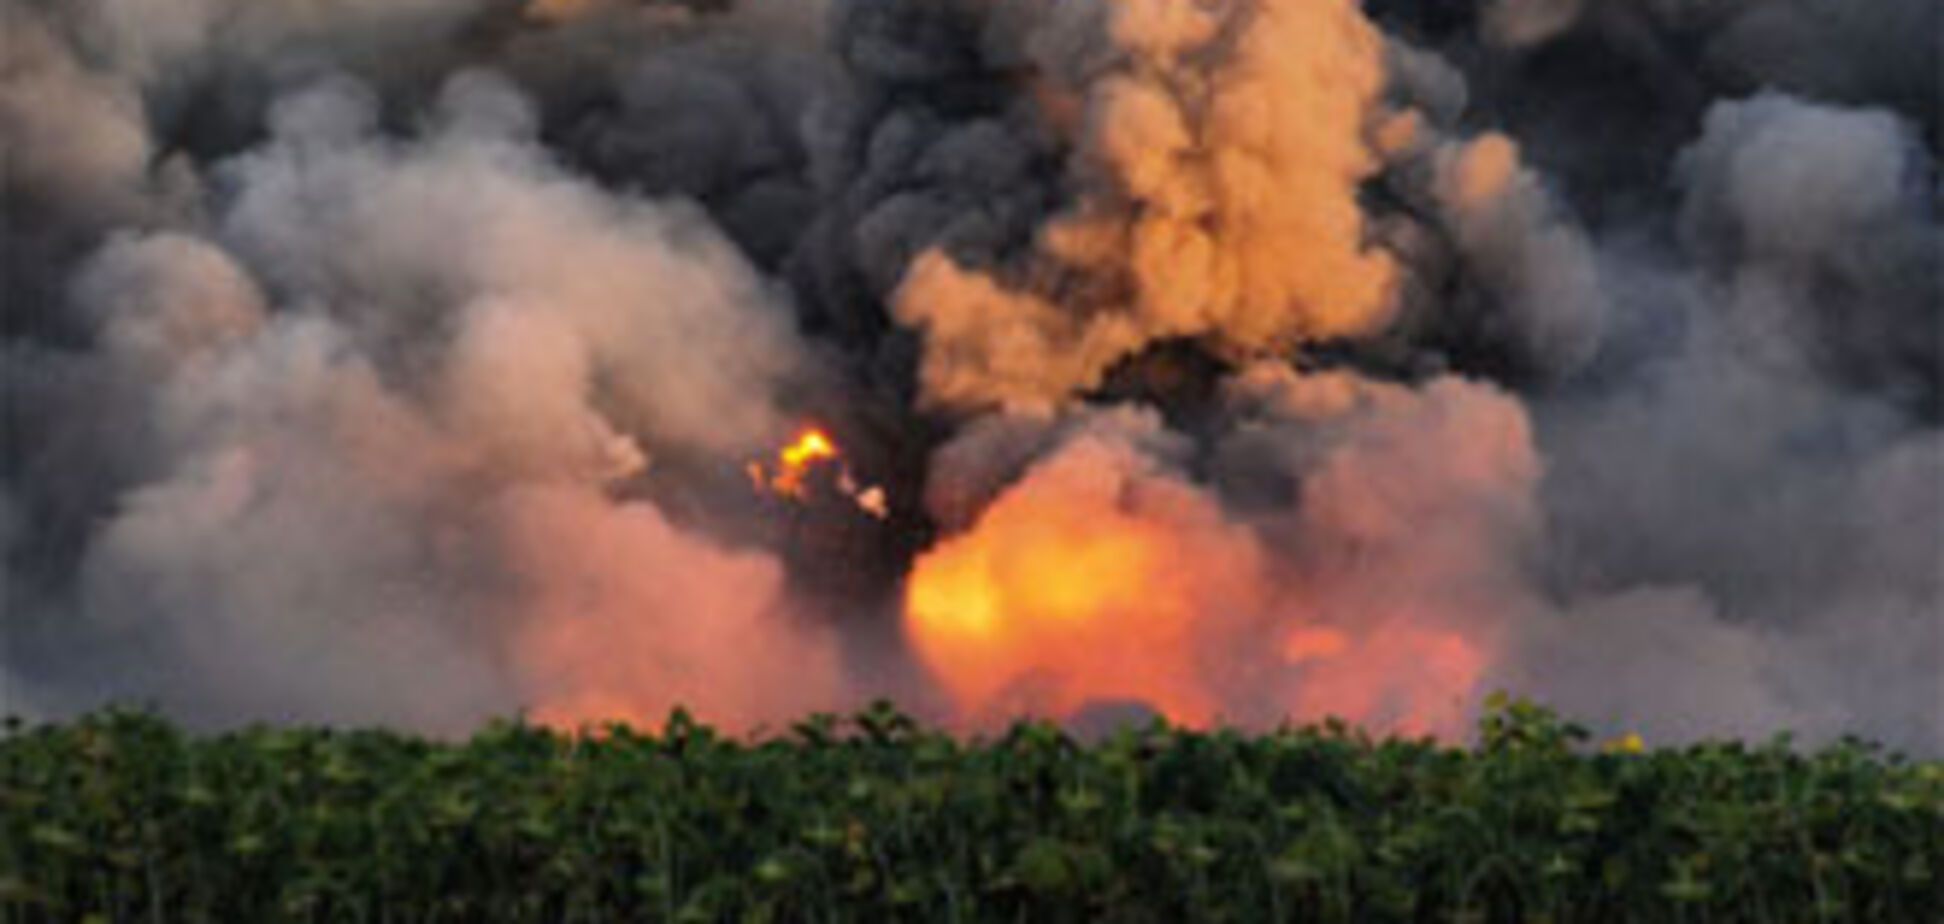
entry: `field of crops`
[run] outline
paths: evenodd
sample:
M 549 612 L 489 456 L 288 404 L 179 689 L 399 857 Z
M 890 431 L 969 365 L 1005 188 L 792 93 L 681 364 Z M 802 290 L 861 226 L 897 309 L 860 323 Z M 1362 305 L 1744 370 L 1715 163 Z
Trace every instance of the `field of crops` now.
M 652 734 L 617 728 L 576 738 L 505 723 L 453 744 L 386 732 L 268 729 L 197 738 L 143 713 L 109 712 L 60 726 L 12 726 L 0 746 L 0 919 L 7 921 L 507 921 L 714 920 L 1501 921 L 1939 921 L 1944 895 L 1944 765 L 1903 760 L 1857 743 L 1807 753 L 1778 743 L 1655 750 L 1600 745 L 1542 709 L 1499 703 L 1471 749 L 1372 739 L 1335 724 L 1262 735 L 1143 727 L 1085 745 L 1039 723 L 971 742 L 930 731 L 884 706 L 850 718 L 816 718 L 772 738 L 738 742 L 678 715 Z

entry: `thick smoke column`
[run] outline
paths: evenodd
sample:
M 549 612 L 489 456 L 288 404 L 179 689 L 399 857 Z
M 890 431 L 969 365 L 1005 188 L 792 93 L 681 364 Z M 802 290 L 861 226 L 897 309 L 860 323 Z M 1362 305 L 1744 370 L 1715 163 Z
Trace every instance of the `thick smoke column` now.
M 132 698 L 205 724 L 260 719 L 397 722 L 447 732 L 518 709 L 555 723 L 658 718 L 676 704 L 745 730 L 884 694 L 968 728 L 1035 711 L 1085 722 L 1132 708 L 1201 724 L 1346 716 L 1381 728 L 1461 734 L 1487 691 L 1529 693 L 1610 730 L 1667 738 L 1794 729 L 1812 740 L 1854 732 L 1933 752 L 1944 742 L 1944 296 L 1934 3 L 1771 0 L 1710 3 L 1180 0 L 326 0 L 0 0 L 0 401 L 0 706 L 42 716 Z M 764 466 L 810 426 L 828 445 L 777 481 Z
M 1146 0 L 1141 2 L 1015 3 L 989 15 L 986 56 L 1019 60 L 1017 76 L 1035 98 L 1036 128 L 1057 135 L 1066 201 L 1019 246 L 1001 240 L 995 266 L 966 268 L 950 252 L 951 241 L 920 251 L 891 297 L 894 316 L 925 331 L 920 379 L 926 400 L 955 407 L 1049 402 L 1097 384 L 1111 365 L 1164 338 L 1202 337 L 1219 353 L 1259 353 L 1305 340 L 1368 333 L 1382 321 L 1391 300 L 1391 266 L 1384 254 L 1368 251 L 1355 188 L 1377 165 L 1362 139 L 1362 121 L 1382 82 L 1379 37 L 1347 0 L 1202 5 Z

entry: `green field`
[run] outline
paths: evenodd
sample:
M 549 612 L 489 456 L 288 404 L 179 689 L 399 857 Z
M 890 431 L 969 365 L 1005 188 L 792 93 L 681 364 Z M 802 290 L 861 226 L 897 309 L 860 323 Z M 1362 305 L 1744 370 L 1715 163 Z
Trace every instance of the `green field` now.
M 971 741 L 928 730 L 884 706 L 849 718 L 819 717 L 760 741 L 730 739 L 679 714 L 653 733 L 617 727 L 576 738 L 508 722 L 457 743 L 388 732 L 268 728 L 196 737 L 146 713 L 106 712 L 61 725 L 13 725 L 0 743 L 0 919 L 7 921 L 956 921 L 1938 921 L 1944 905 L 1944 763 L 1909 761 L 1854 741 L 1810 752 L 1779 742 L 1643 750 L 1602 746 L 1571 725 L 1531 705 L 1497 703 L 1470 748 L 1368 737 L 1335 723 L 1262 734 L 1182 731 L 1155 724 L 1084 744 L 1043 723 Z

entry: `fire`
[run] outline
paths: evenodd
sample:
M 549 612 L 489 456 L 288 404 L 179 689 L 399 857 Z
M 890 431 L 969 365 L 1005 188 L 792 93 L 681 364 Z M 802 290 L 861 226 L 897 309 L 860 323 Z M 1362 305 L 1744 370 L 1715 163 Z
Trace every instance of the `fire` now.
M 1149 532 L 1071 523 L 1041 523 L 1002 548 L 974 542 L 940 548 L 915 575 L 908 596 L 908 625 L 915 648 L 969 712 L 1020 711 L 1066 716 L 1093 701 L 1140 700 L 1176 721 L 1200 723 L 1211 719 L 1215 704 L 1184 671 L 1178 653 L 1191 643 L 1192 603 L 1149 580 L 1168 551 L 1166 538 Z
M 826 434 L 819 430 L 813 429 L 807 431 L 794 443 L 784 448 L 779 455 L 785 465 L 792 468 L 799 468 L 815 460 L 838 458 L 838 453 L 835 446 Z
M 1290 570 L 1248 525 L 1229 520 L 1217 500 L 1193 484 L 1153 466 L 1123 444 L 1083 441 L 1042 463 L 992 503 L 969 530 L 945 540 L 918 559 L 908 581 L 903 622 L 909 644 L 970 725 L 991 725 L 1025 714 L 1069 719 L 1095 705 L 1138 702 L 1180 724 L 1204 726 L 1217 721 L 1262 725 L 1335 716 L 1402 733 L 1460 734 L 1465 726 L 1464 704 L 1485 670 L 1484 638 L 1469 638 L 1436 614 L 1357 595 L 1355 576 Z
M 1137 700 L 1177 722 L 1203 724 L 1217 718 L 1219 698 L 1201 676 L 1197 649 L 1208 636 L 1225 630 L 1225 614 L 1246 611 L 1257 554 L 1252 541 L 1226 526 L 1193 496 L 1168 483 L 1144 481 L 1111 446 L 1090 446 L 1055 459 L 991 507 L 972 532 L 946 541 L 919 560 L 908 585 L 905 629 L 914 649 L 972 721 L 1002 720 L 1017 712 L 1067 717 L 1094 703 Z M 1207 567 L 1187 572 L 1182 561 L 1207 561 Z
M 837 443 L 824 429 L 809 425 L 801 430 L 793 441 L 777 452 L 773 470 L 758 462 L 751 462 L 746 469 L 756 490 L 800 502 L 807 500 L 811 474 L 826 465 L 835 469 L 835 489 L 863 512 L 880 519 L 888 515 L 888 500 L 880 487 L 860 485 L 851 472 Z
M 785 496 L 800 499 L 804 496 L 807 479 L 813 467 L 819 463 L 838 461 L 841 457 L 836 445 L 821 429 L 810 428 L 805 430 L 791 443 L 778 452 L 778 466 L 775 474 L 767 478 L 767 488 Z M 760 464 L 752 464 L 752 476 L 760 481 L 765 477 Z

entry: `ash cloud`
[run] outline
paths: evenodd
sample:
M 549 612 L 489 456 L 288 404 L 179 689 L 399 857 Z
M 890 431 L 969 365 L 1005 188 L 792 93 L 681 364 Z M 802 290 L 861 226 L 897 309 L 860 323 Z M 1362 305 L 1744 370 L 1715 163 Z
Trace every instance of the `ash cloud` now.
M 548 721 L 653 720 L 678 702 L 743 730 L 891 694 L 943 720 L 975 725 L 1025 710 L 1081 717 L 1131 702 L 1187 719 L 1261 725 L 1337 712 L 1381 728 L 1461 734 L 1485 692 L 1501 686 L 1651 741 L 1793 729 L 1811 741 L 1853 732 L 1930 753 L 1944 746 L 1944 184 L 1938 178 L 1936 4 L 1781 0 L 1696 3 L 1025 0 L 442 0 L 0 2 L 0 393 L 7 421 L 0 449 L 0 691 L 7 709 L 48 716 L 131 698 L 205 725 L 269 719 L 399 723 L 446 732 L 522 708 Z M 743 475 L 810 420 L 838 435 L 852 472 L 889 493 L 883 521 L 827 490 L 798 503 L 760 495 Z

